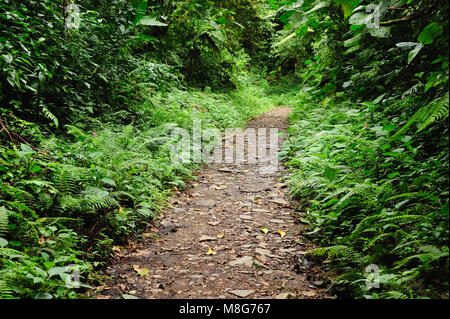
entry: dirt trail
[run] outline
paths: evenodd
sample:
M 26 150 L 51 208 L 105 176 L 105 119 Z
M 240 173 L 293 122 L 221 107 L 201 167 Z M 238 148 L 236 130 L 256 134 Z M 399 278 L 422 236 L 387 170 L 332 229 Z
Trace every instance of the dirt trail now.
M 327 298 L 320 271 L 306 262 L 299 262 L 299 257 L 312 246 L 302 235 L 303 225 L 295 222 L 294 203 L 289 200 L 288 189 L 280 179 L 286 172 L 280 163 L 277 171 L 273 174 L 265 174 L 261 169 L 261 161 L 256 164 L 216 164 L 204 169 L 188 189 L 178 194 L 171 201 L 173 208 L 167 211 L 149 232 L 155 233 L 160 239 L 154 239 L 147 233 L 147 239 L 117 251 L 114 263 L 106 270 L 106 274 L 114 278 L 106 285 L 100 288 L 97 298 L 121 298 L 123 294 L 132 295 L 141 298 Z M 279 107 L 256 118 L 249 123 L 249 128 L 278 128 L 280 132 L 286 131 L 288 124 L 287 118 L 291 109 Z M 279 136 L 279 147 L 285 136 Z

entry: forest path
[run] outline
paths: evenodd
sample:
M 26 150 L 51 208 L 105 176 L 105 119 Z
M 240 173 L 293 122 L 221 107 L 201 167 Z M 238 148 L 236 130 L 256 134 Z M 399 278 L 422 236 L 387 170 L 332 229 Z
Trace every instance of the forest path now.
M 280 162 L 274 172 L 263 171 L 268 161 L 267 154 L 259 153 L 257 163 L 214 164 L 200 171 L 198 178 L 186 190 L 179 192 L 171 200 L 172 208 L 163 213 L 163 217 L 143 237 L 142 241 L 117 250 L 114 261 L 105 274 L 114 278 L 104 286 L 98 288 L 97 298 L 117 298 L 134 296 L 140 298 L 185 298 L 189 299 L 208 298 L 331 298 L 326 294 L 321 272 L 309 262 L 300 262 L 301 255 L 313 245 L 302 236 L 303 227 L 297 220 L 293 202 L 289 200 L 289 190 L 281 180 L 286 171 Z M 249 128 L 276 128 L 280 133 L 287 131 L 290 108 L 280 107 L 254 118 L 248 125 Z M 285 138 L 285 134 L 279 134 L 278 139 L 278 150 Z M 156 234 L 160 239 L 153 238 L 151 233 Z M 246 155 L 248 150 L 247 144 L 245 149 Z

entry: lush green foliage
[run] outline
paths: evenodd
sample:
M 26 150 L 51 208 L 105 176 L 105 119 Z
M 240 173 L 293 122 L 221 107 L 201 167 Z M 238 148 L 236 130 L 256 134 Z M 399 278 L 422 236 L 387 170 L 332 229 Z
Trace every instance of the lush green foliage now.
M 0 88 L 2 105 L 0 109 L 0 179 L 0 298 L 74 298 L 79 296 L 69 282 L 76 271 L 82 284 L 97 279 L 94 270 L 108 260 L 113 244 L 125 243 L 129 237 L 143 231 L 148 223 L 158 215 L 172 189 L 183 187 L 196 165 L 175 163 L 170 160 L 170 130 L 176 126 L 190 130 L 194 120 L 202 120 L 202 125 L 222 128 L 241 126 L 250 118 L 273 106 L 273 101 L 265 97 L 257 79 L 248 75 L 250 54 L 260 50 L 258 42 L 265 30 L 258 5 L 243 1 L 237 10 L 232 2 L 192 1 L 186 2 L 133 0 L 97 1 L 83 0 L 70 10 L 72 1 L 5 1 L 0 1 Z M 250 38 L 242 29 L 251 23 L 262 35 Z M 211 92 L 211 88 L 222 93 Z
M 448 3 L 443 1 L 382 1 L 378 8 L 379 27 L 375 25 L 375 12 L 366 1 L 337 1 L 286 1 L 280 11 L 280 19 L 287 23 L 274 47 L 274 52 L 280 59 L 278 72 L 295 75 L 301 85 L 299 91 L 289 140 L 283 153 L 293 171 L 290 180 L 294 196 L 302 200 L 301 220 L 311 226 L 310 234 L 323 246 L 310 253 L 329 258 L 335 292 L 342 296 L 364 296 L 368 298 L 389 298 L 448 297 L 448 186 L 448 99 Z M 367 265 L 378 265 L 381 289 L 369 289 L 365 282 Z
M 202 119 L 202 125 L 222 128 L 242 126 L 249 118 L 276 105 L 294 105 L 289 139 L 282 153 L 292 171 L 290 179 L 293 195 L 301 200 L 300 219 L 311 226 L 310 235 L 321 245 L 310 254 L 327 260 L 335 292 L 342 296 L 382 298 L 448 297 L 448 1 L 386 0 L 373 7 L 369 1 L 351 0 L 267 0 L 173 1 L 121 0 L 103 1 L 81 0 L 72 6 L 72 1 L 1 0 L 0 5 L 0 268 L 0 298 L 79 298 L 68 281 L 76 270 L 83 283 L 98 279 L 94 270 L 108 260 L 113 244 L 125 243 L 130 236 L 140 233 L 164 206 L 171 189 L 181 187 L 192 177 L 193 164 L 176 164 L 169 160 L 170 139 L 167 134 L 175 125 L 190 130 L 194 120 Z M 379 265 L 381 289 L 369 289 L 364 285 L 366 265 Z

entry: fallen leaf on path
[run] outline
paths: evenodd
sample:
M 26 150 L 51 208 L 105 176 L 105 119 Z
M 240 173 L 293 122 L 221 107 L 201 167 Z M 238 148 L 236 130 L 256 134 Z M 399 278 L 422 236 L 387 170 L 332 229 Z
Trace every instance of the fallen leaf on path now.
M 218 240 L 214 237 L 210 236 L 203 235 L 205 236 L 201 236 L 199 239 L 199 242 L 212 241 Z
M 216 252 L 210 248 L 208 248 L 207 256 L 208 255 L 216 255 Z
M 262 229 L 261 227 L 261 231 L 265 234 L 269 233 L 268 232 L 268 231 L 267 227 L 263 227 Z
M 281 237 L 285 237 L 286 233 L 284 231 L 280 230 L 278 230 L 277 233 L 279 233 Z
M 225 231 L 221 233 L 222 234 L 217 235 L 217 238 L 221 239 L 225 236 L 226 232 Z
M 219 221 L 215 221 L 213 222 L 209 222 L 207 223 L 212 226 L 216 226 L 221 222 Z
M 254 293 L 256 291 L 254 290 L 232 290 L 228 292 L 239 297 L 244 298 Z
M 150 270 L 144 267 L 142 267 L 142 268 L 137 265 L 134 265 L 133 268 L 138 274 L 139 275 L 142 277 L 150 273 Z

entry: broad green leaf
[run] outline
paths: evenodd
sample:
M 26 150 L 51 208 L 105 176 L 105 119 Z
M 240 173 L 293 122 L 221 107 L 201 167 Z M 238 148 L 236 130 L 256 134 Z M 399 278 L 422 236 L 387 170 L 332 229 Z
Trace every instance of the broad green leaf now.
M 364 25 L 370 22 L 372 16 L 363 12 L 356 12 L 350 17 L 349 22 L 350 24 L 355 25 Z
M 436 22 L 433 22 L 424 28 L 422 32 L 420 33 L 418 37 L 418 41 L 423 44 L 426 45 L 433 43 L 435 39 L 441 35 L 443 31 L 443 26 Z
M 334 169 L 328 166 L 326 166 L 324 171 L 324 175 L 328 180 L 333 181 L 335 178 L 337 174 L 337 170 Z
M 408 64 L 410 64 L 415 57 L 416 57 L 423 47 L 423 44 L 419 43 L 417 43 L 414 49 L 409 52 L 408 57 Z
M 138 24 L 149 26 L 167 26 L 167 24 L 159 21 L 152 17 L 148 16 L 144 16 L 139 20 L 137 24 L 140 25 Z
M 57 267 L 53 267 L 48 270 L 48 273 L 50 277 L 57 275 L 59 275 L 64 274 L 67 270 L 67 268 L 66 267 L 62 267 L 56 266 Z
M 310 10 L 305 13 L 306 14 L 308 14 L 314 12 L 330 5 L 330 2 L 328 1 L 322 1 L 320 2 Z
M 372 101 L 373 104 L 377 104 L 383 99 L 386 94 L 387 93 L 384 93 L 382 94 L 376 98 L 376 99 Z
M 0 248 L 6 247 L 8 245 L 8 241 L 5 239 L 0 237 Z

